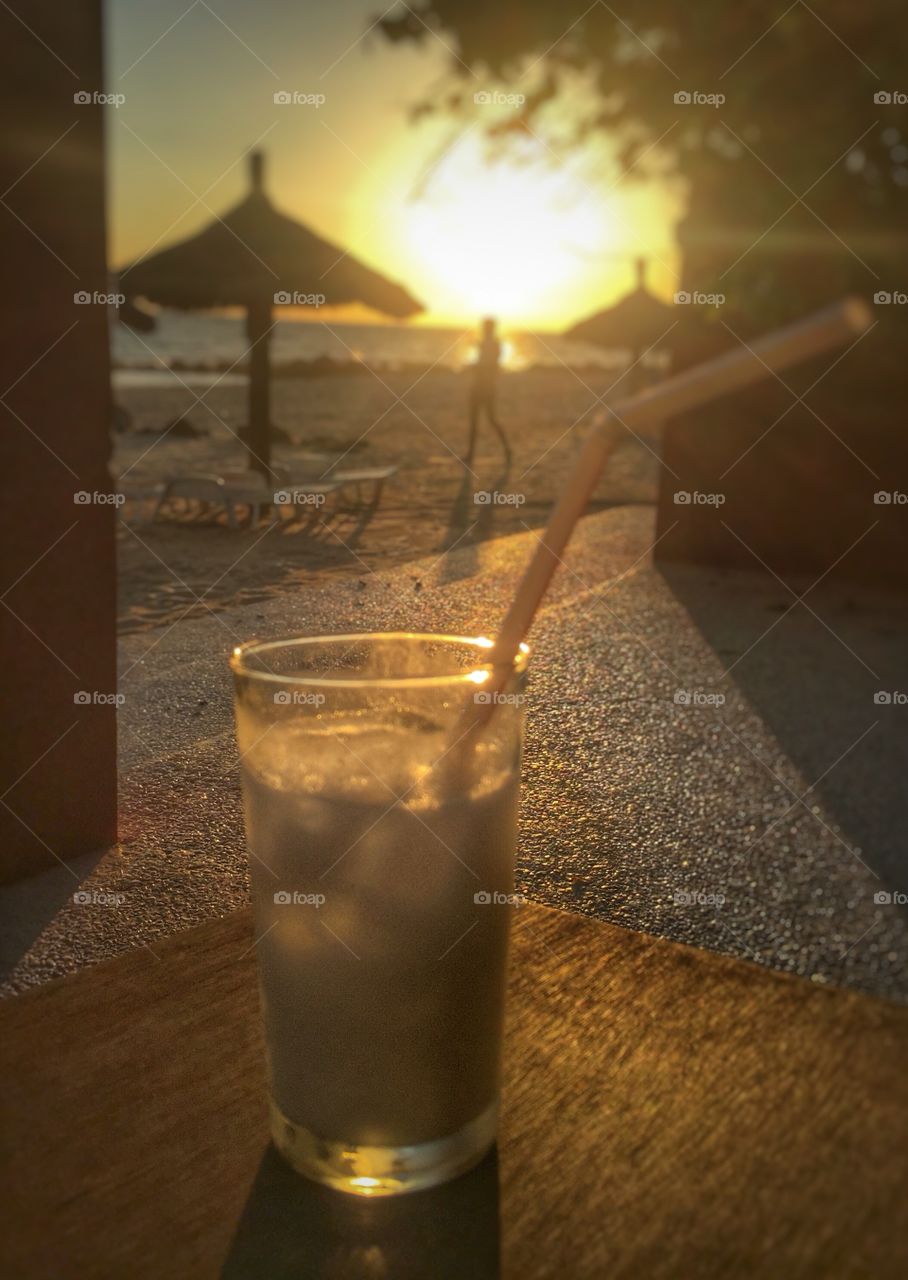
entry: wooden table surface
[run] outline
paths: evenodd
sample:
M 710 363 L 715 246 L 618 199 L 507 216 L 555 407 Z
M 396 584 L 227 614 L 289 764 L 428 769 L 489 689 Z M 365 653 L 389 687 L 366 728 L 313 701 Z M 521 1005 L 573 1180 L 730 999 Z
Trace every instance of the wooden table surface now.
M 908 1010 L 562 912 L 526 905 L 517 910 L 512 958 L 503 1120 L 498 1155 L 448 1187 L 397 1199 L 364 1201 L 319 1188 L 289 1171 L 268 1145 L 251 921 L 246 911 L 176 936 L 150 953 L 143 949 L 17 998 L 0 1009 L 0 1080 L 5 1155 L 0 1198 L 8 1225 L 0 1252 L 3 1277 L 244 1278 L 354 1280 L 567 1280 L 843 1277 L 879 1280 L 908 1274 Z

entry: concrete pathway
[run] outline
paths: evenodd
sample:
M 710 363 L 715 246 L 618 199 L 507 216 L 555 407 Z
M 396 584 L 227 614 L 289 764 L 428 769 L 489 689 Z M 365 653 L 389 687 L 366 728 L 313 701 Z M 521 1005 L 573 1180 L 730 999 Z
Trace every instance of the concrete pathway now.
M 908 1000 L 908 881 L 902 791 L 908 765 L 908 631 L 908 602 L 818 584 L 781 582 L 762 576 L 678 567 L 667 573 L 651 564 L 652 508 L 626 506 L 585 519 L 534 632 L 518 887 L 535 900 L 806 976 Z M 123 638 L 121 649 L 121 846 L 0 891 L 6 990 L 15 990 L 174 933 L 242 906 L 248 897 L 227 657 L 234 642 L 254 636 L 397 628 L 491 633 L 537 535 L 528 532 L 380 574 L 329 582 L 298 594 Z

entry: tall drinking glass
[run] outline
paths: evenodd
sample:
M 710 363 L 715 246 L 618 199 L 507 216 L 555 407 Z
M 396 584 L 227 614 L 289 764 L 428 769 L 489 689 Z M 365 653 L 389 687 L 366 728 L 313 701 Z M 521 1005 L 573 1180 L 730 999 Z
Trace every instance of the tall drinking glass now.
M 414 1190 L 450 1179 L 478 1162 L 495 1138 L 507 945 L 512 904 L 526 650 L 507 673 L 491 668 L 488 640 L 393 632 L 257 642 L 238 647 L 232 658 L 260 979 L 270 1071 L 272 1136 L 279 1151 L 302 1173 L 343 1190 L 368 1195 Z M 480 729 L 458 742 L 480 705 L 495 702 Z

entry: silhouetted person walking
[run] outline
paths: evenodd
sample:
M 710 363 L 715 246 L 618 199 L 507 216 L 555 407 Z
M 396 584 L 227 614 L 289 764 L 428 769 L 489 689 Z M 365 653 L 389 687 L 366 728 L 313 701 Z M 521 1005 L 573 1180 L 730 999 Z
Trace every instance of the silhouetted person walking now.
M 467 463 L 473 461 L 480 413 L 483 412 L 498 436 L 504 449 L 507 462 L 511 461 L 511 449 L 505 433 L 496 416 L 496 397 L 501 345 L 496 333 L 496 321 L 492 318 L 485 318 L 482 323 L 482 330 L 477 359 L 473 367 L 469 401 L 470 429 L 468 452 L 465 459 Z

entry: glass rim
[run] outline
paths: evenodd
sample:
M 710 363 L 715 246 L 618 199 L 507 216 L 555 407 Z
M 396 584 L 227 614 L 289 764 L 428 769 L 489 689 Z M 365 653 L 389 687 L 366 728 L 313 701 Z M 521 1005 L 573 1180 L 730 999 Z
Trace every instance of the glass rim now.
M 490 676 L 509 666 L 513 675 L 520 675 L 526 670 L 530 655 L 530 647 L 522 642 L 512 663 L 480 663 L 456 673 L 401 676 L 356 676 L 345 678 L 307 674 L 280 673 L 249 666 L 250 658 L 270 651 L 323 646 L 329 644 L 351 644 L 372 641 L 436 642 L 448 646 L 466 646 L 482 651 L 491 651 L 494 642 L 486 637 L 466 636 L 429 632 L 389 631 L 385 632 L 368 631 L 364 632 L 281 637 L 273 640 L 250 640 L 234 647 L 228 663 L 235 676 L 285 686 L 333 688 L 456 688 L 464 685 L 480 683 L 475 678 L 477 672 L 485 672 Z

